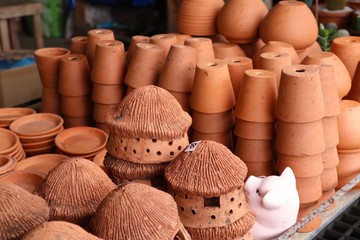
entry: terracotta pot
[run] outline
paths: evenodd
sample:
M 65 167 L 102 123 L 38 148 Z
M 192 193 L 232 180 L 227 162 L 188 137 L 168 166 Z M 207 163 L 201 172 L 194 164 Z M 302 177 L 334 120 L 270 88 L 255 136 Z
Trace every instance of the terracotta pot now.
M 49 47 L 47 48 L 41 48 L 35 51 L 34 52 L 35 59 L 41 82 L 43 87 L 50 88 L 58 88 L 58 79 L 60 59 L 64 56 L 70 54 L 70 50 L 65 48 Z
M 64 116 L 64 126 L 66 129 L 74 127 L 87 126 L 91 127 L 94 126 L 94 122 L 91 115 L 90 116 L 78 117 L 68 117 Z
M 216 20 L 218 13 L 224 4 L 223 0 L 213 0 L 207 1 L 203 0 L 199 1 L 185 0 L 178 3 L 177 9 L 176 22 L 177 30 L 182 33 L 194 36 L 209 36 L 213 35 L 217 33 L 216 24 Z
M 329 168 L 336 167 L 339 163 L 339 159 L 338 152 L 336 146 L 332 147 L 330 147 L 326 148 L 324 152 L 320 153 L 322 154 L 323 167 L 325 168 Z
M 358 36 L 343 36 L 345 37 L 340 37 L 333 40 L 331 44 L 331 52 L 332 52 L 338 56 L 339 58 L 346 67 L 349 73 L 351 78 L 354 76 L 355 72 L 359 59 L 358 57 L 360 53 L 360 37 Z
M 243 82 L 242 86 L 239 92 L 237 102 L 235 108 L 235 114 L 236 118 L 252 122 L 270 122 L 274 121 L 274 113 L 275 109 L 277 88 L 276 77 L 275 73 L 267 70 L 259 69 L 251 69 L 245 71 Z
M 339 137 L 337 120 L 336 116 L 332 116 L 334 117 L 326 117 L 322 118 L 322 122 L 324 133 L 325 143 L 326 147 L 333 147 L 339 144 Z
M 92 103 L 90 95 L 84 95 L 86 96 L 74 97 L 61 97 L 61 112 L 63 116 L 70 117 L 83 117 L 90 116 L 92 115 L 93 103 Z
M 195 111 L 192 112 L 192 126 L 196 131 L 204 133 L 213 133 L 224 132 L 232 129 L 235 124 L 235 118 L 232 109 L 225 112 L 217 113 L 203 113 Z
M 14 158 L 6 155 L 0 155 L 0 175 L 1 175 L 5 173 L 13 170 L 17 164 L 18 160 Z
M 244 161 L 248 169 L 247 176 L 255 176 L 259 177 L 266 176 L 274 175 L 275 173 L 274 167 L 274 163 L 273 161 L 261 162 L 250 162 Z
M 338 149 L 345 150 L 357 149 L 360 148 L 360 128 L 358 127 L 358 123 L 360 120 L 360 103 L 356 101 L 350 100 L 342 100 L 340 103 L 341 113 L 337 117 L 339 140 Z
M 150 43 L 151 43 L 160 47 L 164 50 L 164 58 L 166 58 L 170 49 L 172 45 L 177 44 L 178 40 L 175 35 L 166 33 L 162 33 L 164 34 L 157 34 L 150 37 Z
M 273 161 L 275 156 L 274 157 L 273 140 L 264 140 L 252 139 L 248 139 L 237 137 L 236 142 L 235 151 L 235 155 L 239 156 L 238 157 L 244 161 L 249 162 L 266 162 Z
M 252 122 L 239 119 L 236 119 L 236 122 L 234 130 L 234 134 L 235 136 L 247 139 L 269 140 L 274 139 L 275 135 L 274 123 L 272 122 Z
M 194 130 L 192 134 L 191 142 L 197 141 L 200 140 L 209 140 L 217 142 L 222 144 L 232 151 L 233 149 L 233 140 L 232 131 L 227 131 L 215 133 L 202 133 L 195 130 Z
M 305 123 L 289 123 L 281 121 L 277 121 L 277 136 L 275 146 L 276 151 L 285 155 L 292 156 L 307 156 L 322 153 L 326 149 L 322 123 L 322 119 L 311 122 Z
M 254 42 L 259 36 L 259 31 L 260 25 L 263 20 L 268 13 L 268 9 L 264 2 L 260 0 L 251 1 L 243 0 L 229 0 L 222 8 L 218 14 L 217 19 L 217 26 L 218 30 L 225 38 L 231 42 L 242 43 L 247 43 Z M 237 23 L 235 24 L 229 24 L 231 23 Z
M 359 159 L 360 153 L 360 149 L 355 149 L 351 151 L 346 151 L 338 150 L 339 158 L 339 163 L 337 167 L 336 166 L 338 178 L 338 184 L 336 188 L 338 189 L 342 187 L 348 183 L 350 181 L 357 176 L 360 170 L 360 164 Z M 356 184 L 353 189 L 358 189 L 360 186 L 360 184 Z
M 192 114 L 192 110 L 190 105 L 190 101 L 191 93 L 183 93 L 179 92 L 169 91 L 179 103 L 184 111 L 188 112 L 191 116 Z
M 271 52 L 276 52 L 287 53 L 290 55 L 291 61 L 292 64 L 295 65 L 300 63 L 300 59 L 294 47 L 290 44 L 285 42 L 277 41 L 269 41 L 257 51 L 253 57 L 253 62 L 254 66 L 257 65 L 259 60 L 262 53 Z
M 295 176 L 298 177 L 304 178 L 305 177 L 311 177 L 321 175 L 323 172 L 323 168 L 322 157 L 321 153 L 305 156 L 288 156 L 283 154 L 277 153 L 276 166 L 276 168 L 277 172 L 281 173 L 286 167 L 290 167 L 293 171 Z
M 189 46 L 179 45 L 172 45 L 165 61 L 164 66 L 161 71 L 157 85 L 169 91 L 189 93 L 191 92 L 196 66 L 196 53 L 195 49 Z
M 277 101 L 275 109 L 275 116 L 282 121 L 299 123 L 315 121 L 320 119 L 325 116 L 324 98 L 323 100 L 322 90 L 319 73 L 319 69 L 317 67 L 308 65 L 293 65 L 283 69 L 279 88 Z M 309 109 L 313 109 L 310 112 Z
M 309 55 L 307 54 L 313 53 L 313 54 L 317 53 L 321 53 L 323 52 L 321 47 L 319 43 L 316 40 L 311 46 L 305 49 L 301 50 L 296 50 L 301 62 Z
M 334 11 L 330 9 L 329 8 L 327 4 L 327 6 L 320 4 L 318 8 L 317 15 L 318 13 L 318 19 L 319 23 L 323 23 L 326 27 L 326 24 L 331 23 L 336 23 L 339 29 L 344 28 L 349 28 L 351 25 L 351 16 L 353 12 L 353 9 L 349 7 L 345 6 L 345 7 L 338 10 L 339 11 Z M 316 11 L 313 7 L 312 9 L 314 13 Z M 333 1 L 329 1 L 333 3 L 335 2 Z
M 212 40 L 210 38 L 202 37 L 192 37 L 185 39 L 184 45 L 189 46 L 195 48 L 196 52 L 196 59 L 197 63 L 204 61 L 211 61 L 216 58 L 215 57 Z
M 106 104 L 96 103 L 95 101 L 93 109 L 93 118 L 96 122 L 105 123 L 105 118 L 107 113 L 109 112 L 119 104 Z
M 322 52 L 320 53 L 310 53 L 306 56 L 302 62 L 302 64 L 315 65 L 313 64 L 322 65 L 332 65 L 334 69 L 336 84 L 338 88 L 338 94 L 340 99 L 347 95 L 350 90 L 351 86 L 351 77 L 347 69 L 344 64 L 340 59 L 338 56 L 331 52 Z
M 61 96 L 72 97 L 77 97 L 91 94 L 92 88 L 91 89 L 90 70 L 87 61 L 86 56 L 82 54 L 71 54 L 61 58 L 59 68 L 59 82 L 58 91 Z
M 282 69 L 284 68 L 292 65 L 290 56 L 288 53 L 276 52 L 267 52 L 261 54 L 258 62 L 256 66 L 254 63 L 254 68 L 257 68 L 266 70 L 274 72 L 276 75 L 277 90 L 279 88 Z
M 300 203 L 309 203 L 314 202 L 319 200 L 322 194 L 322 190 L 321 175 L 319 174 L 320 175 L 309 177 L 296 177 L 296 184 L 300 200 Z
M 97 42 L 95 51 L 94 56 L 93 65 L 91 73 L 91 78 L 92 82 L 102 84 L 110 84 L 108 85 L 117 84 L 121 84 L 125 75 L 126 69 L 126 57 L 125 52 L 124 45 L 121 41 L 113 40 L 102 40 Z
M 236 100 L 238 97 L 238 95 L 243 84 L 244 74 L 246 70 L 253 69 L 252 59 L 244 56 L 235 56 L 233 57 L 227 57 L 223 59 L 223 60 L 227 62 L 230 76 L 235 96 Z
M 247 57 L 252 58 L 254 57 L 255 53 L 259 51 L 259 49 L 263 47 L 265 44 L 259 37 L 259 39 L 251 43 L 243 44 L 238 44 L 245 53 Z
M 164 64 L 163 49 L 153 44 L 147 43 L 138 43 L 131 58 L 131 60 L 128 64 L 127 71 L 124 80 L 125 84 L 133 88 L 138 88 L 142 86 L 149 85 L 155 85 L 157 84 L 160 72 Z
M 295 50 L 304 49 L 312 45 L 316 41 L 318 34 L 318 26 L 315 17 L 308 6 L 304 2 L 298 1 L 281 1 L 273 7 L 265 17 L 261 23 L 260 28 L 260 37 L 265 43 L 271 41 L 279 41 L 286 42 L 294 46 Z M 282 20 L 286 18 L 286 22 Z
M 109 85 L 94 83 L 93 86 L 92 96 L 91 99 L 95 102 L 103 104 L 118 104 L 123 99 L 124 95 L 124 89 L 123 85 L 117 84 Z
M 347 96 L 346 95 L 346 99 L 348 99 L 360 102 L 360 66 L 359 61 L 353 77 L 352 82 L 351 88 Z
M 52 113 L 60 115 L 61 113 L 61 98 L 58 92 L 58 88 L 53 88 L 43 87 L 42 90 L 42 95 L 41 99 L 40 112 L 47 113 Z
M 337 169 L 336 167 L 331 167 L 333 168 L 325 168 L 322 173 L 321 175 L 322 191 L 329 191 L 333 189 L 335 189 L 338 184 L 338 180 Z
M 242 50 L 238 44 L 229 42 L 214 42 L 213 45 L 214 54 L 215 58 L 220 59 L 224 59 L 228 57 L 232 57 L 241 56 L 246 57 L 246 55 L 243 50 Z
M 87 36 L 74 36 L 76 37 L 72 37 L 70 43 L 70 50 L 72 54 L 81 54 L 85 55 L 86 53 Z
M 140 43 L 150 43 L 150 38 L 149 36 L 139 35 L 136 35 L 132 36 L 128 47 L 126 55 L 127 63 L 127 65 L 130 61 L 135 49 L 137 44 Z
M 110 133 L 110 129 L 108 127 L 106 123 L 96 122 L 95 123 L 95 127 L 100 129 L 102 130 L 108 134 Z
M 180 45 L 184 45 L 185 39 L 189 38 L 190 36 L 191 38 L 191 35 L 180 33 L 174 32 L 169 33 L 172 34 L 176 36 L 177 40 L 177 44 Z
M 32 193 L 44 182 L 45 176 L 38 173 L 32 171 L 20 170 L 15 170 L 17 171 L 12 171 L 7 173 L 0 176 L 0 181 L 5 182 L 10 182 L 21 187 L 26 190 Z
M 320 214 L 312 220 L 303 227 L 297 231 L 300 233 L 304 233 L 311 232 L 317 229 L 321 226 L 322 220 L 322 215 Z M 299 213 L 298 214 L 298 218 L 297 216 L 298 221 L 307 215 L 314 209 L 318 206 L 319 201 L 314 201 L 316 202 L 308 203 L 300 203 Z
M 235 98 L 229 73 L 227 65 L 225 61 L 217 59 L 209 61 L 203 61 L 198 63 L 196 68 L 192 91 L 190 102 L 192 109 L 204 113 L 216 113 L 223 112 L 227 111 L 231 109 L 235 106 Z
M 113 31 L 109 29 L 92 29 L 87 32 L 87 42 L 85 52 L 86 57 L 87 55 L 88 64 L 89 62 L 90 69 L 92 69 L 94 57 L 95 55 L 96 45 L 98 41 L 103 40 L 115 40 L 115 37 Z

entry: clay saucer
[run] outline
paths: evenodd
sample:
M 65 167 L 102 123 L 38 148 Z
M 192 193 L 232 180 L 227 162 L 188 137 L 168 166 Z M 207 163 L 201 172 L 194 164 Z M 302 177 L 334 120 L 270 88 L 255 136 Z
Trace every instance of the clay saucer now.
M 31 157 L 27 158 L 17 163 L 14 169 L 15 170 L 24 170 L 38 172 L 44 175 L 47 175 L 49 171 L 55 167 L 62 161 L 68 157 L 64 155 L 56 154 L 41 154 Z
M 75 155 L 79 156 L 80 155 L 86 155 L 94 153 L 104 148 L 106 144 L 108 136 L 103 130 L 94 127 L 81 126 L 77 127 L 74 127 L 66 129 L 57 135 L 55 139 L 55 144 L 60 151 L 66 154 Z
M 21 144 L 19 148 L 17 148 L 17 150 L 10 154 L 8 155 L 18 160 L 19 161 L 20 161 L 24 158 L 24 154 L 25 156 L 26 154 L 21 146 Z
M 7 182 L 11 182 L 19 186 L 32 193 L 33 193 L 35 189 L 41 185 L 44 181 L 45 179 L 45 175 L 31 171 L 19 170 L 13 171 L 4 174 L 0 176 L 0 181 Z
M 41 154 L 47 154 L 54 153 L 56 149 L 56 148 L 55 144 L 47 146 L 43 147 L 30 149 L 24 149 L 25 152 L 28 157 L 31 156 L 33 156 Z
M 55 145 L 54 140 L 54 138 L 50 138 L 52 139 L 49 139 L 42 141 L 26 143 L 22 143 L 23 148 L 26 150 L 31 149 L 29 150 L 33 149 L 36 149 L 44 147 L 51 146 Z
M 15 120 L 23 116 L 28 115 L 34 114 L 37 112 L 33 109 L 29 108 L 14 108 L 8 107 L 10 108 L 0 108 L 0 126 L 6 125 L 7 126 L 8 126 Z
M 17 164 L 18 160 L 14 158 L 9 156 L 4 155 L 0 155 L 0 175 L 10 171 L 14 169 Z
M 19 143 L 20 143 L 19 140 L 18 136 L 16 136 L 16 134 L 9 130 L 8 129 L 0 128 L 0 154 L 3 155 L 7 155 L 12 152 L 17 148 Z
M 32 143 L 39 142 L 51 139 L 55 139 L 56 135 L 60 133 L 60 132 L 64 130 L 64 127 L 61 127 L 61 128 L 54 132 L 51 132 L 47 134 L 45 134 L 38 136 L 19 136 L 20 142 L 23 143 Z
M 50 133 L 55 132 L 61 128 L 62 128 L 64 122 L 63 118 L 56 114 L 48 113 L 38 113 L 24 116 L 17 119 L 10 124 L 9 129 L 13 131 L 20 136 L 35 136 L 44 135 Z

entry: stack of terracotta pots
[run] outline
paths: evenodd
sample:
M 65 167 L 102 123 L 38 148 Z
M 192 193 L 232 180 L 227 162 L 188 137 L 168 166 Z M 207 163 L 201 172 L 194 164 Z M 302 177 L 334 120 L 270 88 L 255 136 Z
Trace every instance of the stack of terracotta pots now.
M 267 176 L 274 173 L 274 156 L 273 144 L 275 136 L 274 127 L 274 110 L 276 102 L 277 85 L 275 73 L 267 70 L 259 69 L 251 69 L 245 71 L 244 80 L 243 85 L 239 93 L 235 110 L 236 123 L 234 131 L 236 138 L 235 154 L 241 158 L 246 164 L 248 168 L 248 175 L 261 176 Z
M 198 63 L 196 68 L 190 103 L 193 110 L 192 114 L 193 122 L 192 126 L 193 130 L 192 137 L 192 141 L 201 140 L 212 140 L 223 144 L 232 150 L 233 146 L 232 130 L 235 122 L 233 111 L 235 104 L 235 98 L 229 73 L 225 60 L 215 59 L 213 60 L 203 61 Z
M 322 187 L 321 176 L 323 169 L 322 154 L 326 147 L 325 142 L 322 120 L 325 115 L 325 109 L 319 70 L 317 66 L 303 65 L 293 65 L 283 69 L 280 84 L 275 112 L 277 120 L 277 138 L 275 144 L 275 149 L 277 153 L 276 170 L 281 173 L 286 167 L 290 167 L 293 171 L 296 178 L 296 184 L 300 199 L 300 208 L 298 218 L 299 220 L 317 206 L 318 202 L 322 195 Z M 311 231 L 319 227 L 321 223 L 321 214 L 298 231 L 303 232 Z
M 91 74 L 91 79 L 93 83 L 92 98 L 94 105 L 93 118 L 97 125 L 95 126 L 109 133 L 105 120 L 106 114 L 121 101 L 125 93 L 125 90 L 123 82 L 126 70 L 126 58 L 124 45 L 121 41 L 113 40 L 101 40 L 96 43 L 95 52 Z
M 66 128 L 85 125 L 92 125 L 92 117 L 93 105 L 91 99 L 91 93 L 92 91 L 90 77 L 90 71 L 86 56 L 82 54 L 70 54 L 60 58 L 59 71 L 59 83 L 58 90 L 61 97 L 61 114 L 64 120 L 64 127 Z

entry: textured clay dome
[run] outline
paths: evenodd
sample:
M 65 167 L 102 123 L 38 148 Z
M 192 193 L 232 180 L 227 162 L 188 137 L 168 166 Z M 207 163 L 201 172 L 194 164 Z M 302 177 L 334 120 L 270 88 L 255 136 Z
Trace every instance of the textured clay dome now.
M 106 239 L 118 240 L 123 239 L 129 239 L 168 240 L 173 240 L 180 227 L 180 219 L 178 215 L 177 206 L 172 196 L 167 193 L 141 183 L 129 183 L 120 186 L 116 189 L 109 193 L 99 206 L 90 224 L 93 233 L 99 237 Z
M 49 208 L 45 201 L 41 198 L 12 183 L 4 182 L 0 182 L 0 239 L 4 240 L 17 239 L 30 230 L 36 227 L 49 219 Z
M 56 220 L 67 221 L 81 225 L 86 224 L 91 216 L 95 213 L 96 209 L 105 196 L 112 190 L 115 188 L 115 185 L 102 169 L 97 165 L 91 161 L 80 157 L 75 157 L 73 158 L 69 158 L 62 162 L 52 170 L 48 174 L 44 182 L 39 188 L 36 193 L 37 194 L 46 200 L 50 208 L 50 220 Z
M 41 239 L 48 240 L 69 240 L 67 239 L 76 240 L 99 240 L 101 239 L 89 233 L 79 226 L 75 224 L 63 221 L 53 221 L 49 222 L 45 222 L 32 230 L 26 233 L 20 240 L 37 240 Z

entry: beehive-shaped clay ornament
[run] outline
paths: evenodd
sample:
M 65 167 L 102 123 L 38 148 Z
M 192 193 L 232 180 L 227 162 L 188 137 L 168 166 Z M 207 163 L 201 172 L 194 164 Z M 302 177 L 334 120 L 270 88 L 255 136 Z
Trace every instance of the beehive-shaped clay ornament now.
M 100 203 L 109 192 L 115 188 L 115 185 L 102 169 L 92 161 L 79 157 L 72 157 L 74 158 L 69 158 L 62 162 L 49 172 L 43 184 L 37 189 L 36 194 L 37 194 L 46 200 L 50 208 L 50 220 L 66 221 L 80 225 L 86 225 Z
M 12 183 L 6 182 L 0 182 L 0 239 L 4 240 L 17 239 L 24 235 L 28 231 L 36 227 L 49 219 L 49 208 L 45 201 L 41 198 L 32 194 L 24 189 Z
M 118 186 L 118 188 L 109 193 L 99 206 L 90 224 L 93 233 L 104 239 L 120 240 L 121 239 L 132 239 L 163 240 L 167 240 L 179 239 L 190 239 L 187 233 L 181 224 L 177 209 L 176 203 L 172 197 L 167 193 L 147 185 L 138 183 L 129 183 Z
M 45 222 L 40 225 L 32 230 L 26 233 L 20 240 L 37 240 L 41 239 L 52 240 L 65 240 L 69 239 L 76 240 L 99 240 L 101 239 L 89 233 L 79 226 L 75 224 L 63 221 L 52 221 L 48 222 Z
M 244 189 L 244 180 L 247 174 L 247 168 L 244 162 L 223 145 L 216 142 L 207 140 L 203 141 L 193 142 L 170 163 L 165 169 L 165 178 L 169 185 L 169 191 L 177 202 L 179 214 L 182 222 L 193 239 L 207 240 L 233 239 L 237 237 L 242 237 L 242 239 L 252 239 L 250 231 L 255 222 L 255 214 L 248 204 Z
M 109 138 L 106 147 L 108 153 L 105 158 L 104 165 L 116 179 L 128 179 L 133 180 L 137 178 L 130 175 L 134 172 L 139 171 L 151 178 L 159 174 L 149 174 L 150 172 L 161 169 L 161 175 L 166 164 L 174 159 L 189 143 L 187 132 L 192 122 L 190 115 L 184 111 L 175 98 L 166 90 L 156 86 L 149 85 L 134 90 L 128 95 L 123 100 L 119 105 L 107 114 L 106 118 L 106 122 L 110 130 Z

